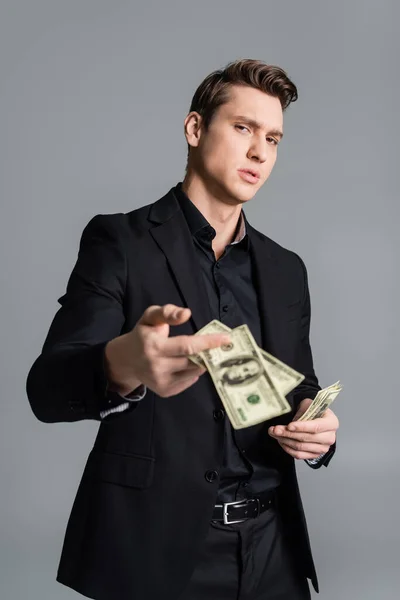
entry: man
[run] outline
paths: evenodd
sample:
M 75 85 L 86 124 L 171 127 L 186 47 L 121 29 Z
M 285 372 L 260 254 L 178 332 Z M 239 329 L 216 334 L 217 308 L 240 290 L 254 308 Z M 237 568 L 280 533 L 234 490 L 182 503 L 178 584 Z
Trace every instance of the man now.
M 326 466 L 334 453 L 338 420 L 330 409 L 316 421 L 295 423 L 320 389 L 314 370 L 309 340 L 310 306 L 306 269 L 301 259 L 252 228 L 241 209 L 269 178 L 283 134 L 283 112 L 297 97 L 297 89 L 282 69 L 254 60 L 239 60 L 209 75 L 196 90 L 184 127 L 189 150 L 186 178 L 158 201 L 126 214 L 98 215 L 89 222 L 82 235 L 78 258 L 43 347 L 28 376 L 27 391 L 34 414 L 45 423 L 97 418 L 101 423 L 95 443 L 89 456 L 69 520 L 57 580 L 91 598 L 102 600 L 198 600 L 202 599 L 293 600 L 310 598 L 307 577 L 318 587 L 295 473 L 294 458 L 307 460 L 311 467 Z M 189 355 L 231 342 L 228 335 L 193 336 L 197 331 L 215 317 L 232 328 L 246 322 L 260 346 L 305 375 L 305 379 L 288 397 L 293 412 L 271 421 L 237 431 L 232 428 L 208 374 L 189 360 Z

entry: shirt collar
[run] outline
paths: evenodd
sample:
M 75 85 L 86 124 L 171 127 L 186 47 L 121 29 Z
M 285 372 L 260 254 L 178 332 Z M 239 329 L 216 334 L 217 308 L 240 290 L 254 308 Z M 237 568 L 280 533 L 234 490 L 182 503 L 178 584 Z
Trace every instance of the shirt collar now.
M 214 229 L 203 215 L 182 189 L 182 182 L 179 182 L 174 189 L 175 193 L 192 235 L 198 238 L 206 238 L 211 241 L 215 237 L 216 233 Z M 237 227 L 235 231 L 234 237 L 230 245 L 234 245 L 242 242 L 247 235 L 246 223 L 243 211 L 241 211 Z

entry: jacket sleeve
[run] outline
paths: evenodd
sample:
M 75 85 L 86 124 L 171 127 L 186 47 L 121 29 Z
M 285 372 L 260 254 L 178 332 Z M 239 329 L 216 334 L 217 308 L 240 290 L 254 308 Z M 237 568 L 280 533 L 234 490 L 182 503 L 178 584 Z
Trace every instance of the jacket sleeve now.
M 31 408 L 38 419 L 45 422 L 64 422 L 88 419 L 101 420 L 101 415 L 108 414 L 107 419 L 120 418 L 121 412 L 109 412 L 113 408 L 121 404 L 122 400 L 118 394 L 110 392 L 104 367 L 104 350 L 108 341 L 120 335 L 125 319 L 123 308 L 127 275 L 126 256 L 123 247 L 122 227 L 116 227 L 122 215 L 96 215 L 88 224 L 82 233 L 77 260 L 68 281 L 66 292 L 58 301 L 61 306 L 53 319 L 40 355 L 33 364 L 27 377 L 26 388 Z M 124 412 L 134 410 L 138 403 L 130 401 Z
M 311 308 L 310 296 L 308 282 L 307 269 L 302 259 L 296 255 L 301 265 L 303 277 L 303 300 L 301 320 L 301 329 L 296 358 L 296 369 L 305 375 L 305 379 L 294 391 L 294 401 L 296 408 L 303 399 L 308 398 L 314 399 L 321 387 L 314 372 L 313 359 L 309 336 L 310 336 Z M 330 447 L 327 453 L 322 456 L 315 462 L 308 462 L 310 467 L 316 469 L 323 465 L 327 467 L 336 449 L 336 443 Z
M 305 460 L 305 461 L 311 468 L 316 469 L 321 468 L 319 467 L 323 466 L 327 467 L 335 452 L 336 448 L 336 441 L 330 448 L 327 453 L 326 453 L 320 457 L 313 459 Z

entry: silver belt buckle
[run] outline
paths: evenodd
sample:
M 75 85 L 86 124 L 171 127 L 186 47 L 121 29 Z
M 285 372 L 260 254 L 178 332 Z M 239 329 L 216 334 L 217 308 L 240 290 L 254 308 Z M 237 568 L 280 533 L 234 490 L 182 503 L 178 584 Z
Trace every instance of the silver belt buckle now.
M 225 525 L 228 524 L 232 524 L 244 522 L 247 519 L 243 519 L 232 521 L 228 521 L 228 506 L 233 505 L 241 504 L 246 506 L 247 500 L 239 500 L 241 501 L 236 501 L 224 503 L 222 506 L 223 506 L 223 521 Z

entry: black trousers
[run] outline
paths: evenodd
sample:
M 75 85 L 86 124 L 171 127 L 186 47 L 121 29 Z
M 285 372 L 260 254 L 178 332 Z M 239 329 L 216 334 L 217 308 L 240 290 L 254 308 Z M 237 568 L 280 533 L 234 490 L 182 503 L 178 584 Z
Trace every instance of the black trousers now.
M 280 518 L 276 507 L 263 512 L 259 517 L 236 524 L 228 525 L 215 521 L 211 522 L 203 551 L 189 583 L 179 600 L 311 600 L 307 579 L 299 574 L 284 536 Z

